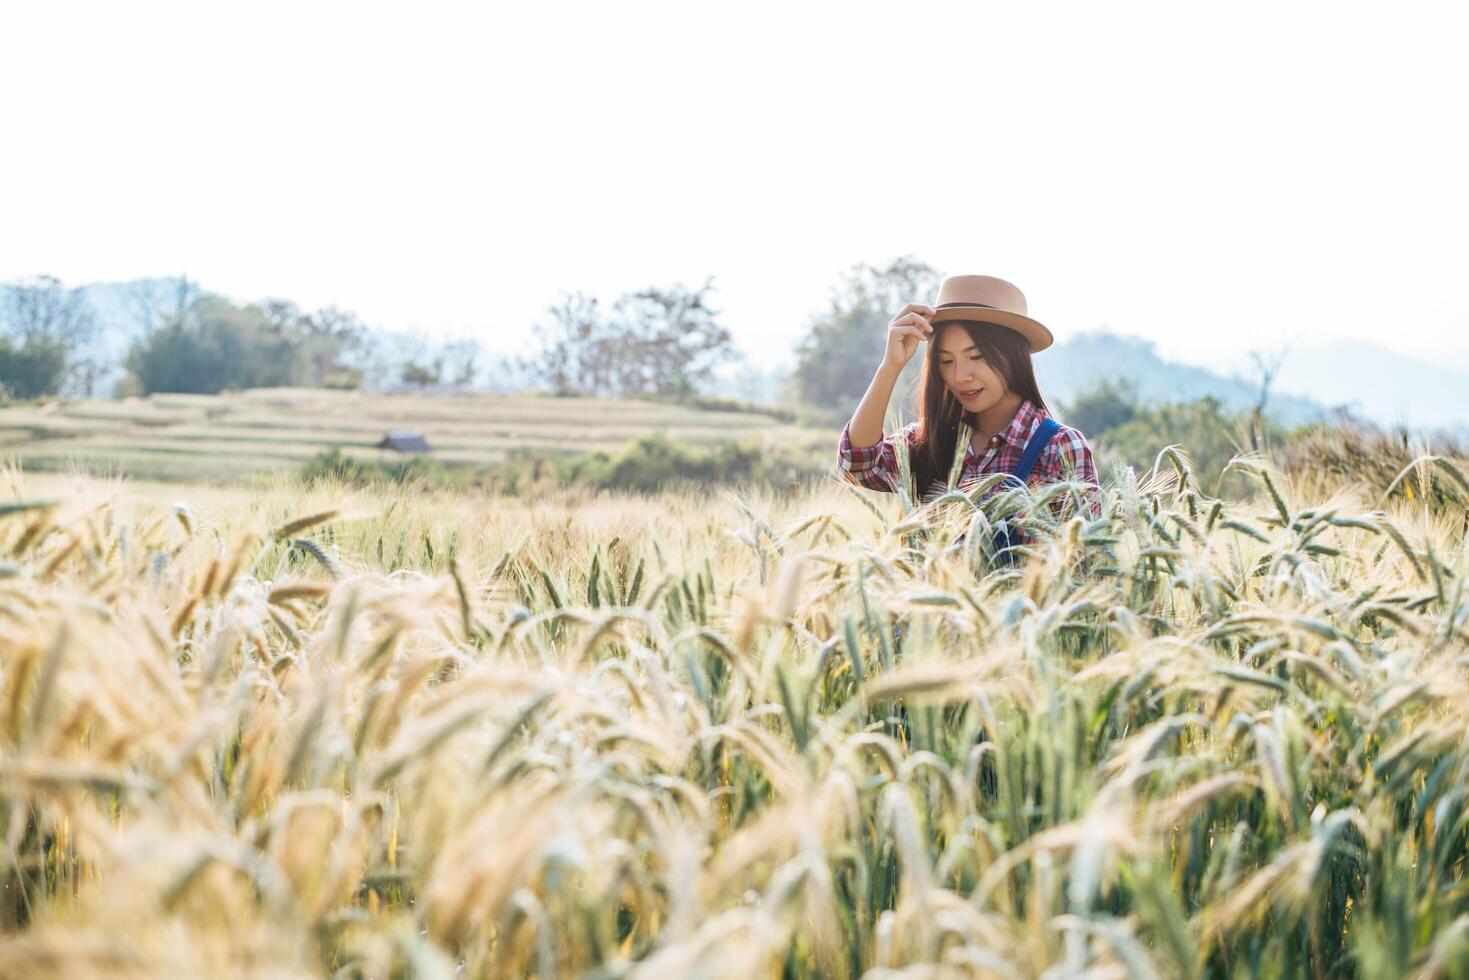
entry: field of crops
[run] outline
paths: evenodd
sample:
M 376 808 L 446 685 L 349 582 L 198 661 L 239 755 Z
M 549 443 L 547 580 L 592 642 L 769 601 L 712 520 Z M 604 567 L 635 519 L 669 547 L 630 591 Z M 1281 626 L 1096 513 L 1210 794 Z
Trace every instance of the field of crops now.
M 13 458 L 32 471 L 82 469 L 181 482 L 229 482 L 254 473 L 293 469 L 333 446 L 366 461 L 392 458 L 372 447 L 390 430 L 422 431 L 433 448 L 433 458 L 449 463 L 489 466 L 517 447 L 554 451 L 614 450 L 633 439 L 659 430 L 684 443 L 759 437 L 805 443 L 814 438 L 830 439 L 756 413 L 706 410 L 650 401 L 515 395 L 387 395 L 312 389 L 258 389 L 212 396 L 168 394 L 114 401 L 79 401 L 0 409 L 0 459 Z
M 1418 465 L 1387 499 L 1334 473 L 1242 463 L 1261 489 L 1258 505 L 1208 499 L 1178 457 L 1150 478 L 1108 481 L 1103 519 L 1051 524 L 1034 508 L 1032 555 L 1016 569 L 996 564 L 984 525 L 1027 504 L 1012 495 L 978 508 L 961 496 L 906 514 L 899 499 L 833 484 L 806 495 L 562 496 L 534 499 L 332 488 L 164 489 L 0 470 L 0 830 L 6 842 L 0 915 L 0 976 L 683 977 L 1462 977 L 1469 962 L 1469 661 L 1462 473 L 1443 461 Z

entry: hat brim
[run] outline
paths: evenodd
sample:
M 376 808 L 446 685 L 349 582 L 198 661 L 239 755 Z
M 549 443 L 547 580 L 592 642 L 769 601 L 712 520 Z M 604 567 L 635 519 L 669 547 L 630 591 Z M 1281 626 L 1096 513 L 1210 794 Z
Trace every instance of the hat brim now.
M 983 306 L 961 306 L 938 310 L 928 321 L 934 326 L 956 320 L 969 320 L 993 323 L 1019 332 L 1027 339 L 1031 353 L 1039 352 L 1051 346 L 1054 338 L 1049 329 L 1037 321 L 1023 315 Z

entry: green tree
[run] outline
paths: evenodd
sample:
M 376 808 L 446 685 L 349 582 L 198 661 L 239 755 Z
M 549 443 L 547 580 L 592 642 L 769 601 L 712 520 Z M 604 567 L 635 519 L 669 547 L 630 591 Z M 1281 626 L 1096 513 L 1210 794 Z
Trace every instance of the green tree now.
M 859 401 L 881 359 L 885 345 L 887 325 L 894 315 L 909 303 L 932 303 L 943 277 L 936 269 L 910 256 L 897 258 L 883 268 L 860 263 L 844 273 L 842 281 L 832 292 L 830 308 L 813 318 L 797 349 L 797 363 L 793 378 L 798 398 L 809 406 L 848 411 Z M 906 391 L 917 378 L 921 360 L 915 356 L 901 376 L 897 391 Z
M 363 382 L 363 370 L 355 364 L 362 358 L 369 336 L 369 330 L 354 313 L 331 306 L 307 313 L 288 300 L 273 299 L 263 302 L 261 309 L 266 320 L 275 330 L 301 347 L 304 357 L 305 371 L 302 383 L 315 387 L 352 388 L 360 387 Z
M 426 366 L 416 362 L 409 362 L 402 365 L 401 380 L 403 384 L 421 388 L 438 384 L 440 380 L 440 374 L 436 367 Z
M 236 306 L 218 297 L 205 297 L 191 304 L 184 316 L 141 337 L 129 351 L 125 364 L 145 394 L 160 392 L 216 393 L 227 388 L 274 387 L 306 384 L 309 374 L 307 349 L 292 332 L 256 305 Z
M 1114 461 L 1132 465 L 1139 474 L 1147 473 L 1164 447 L 1175 444 L 1181 446 L 1191 462 L 1201 487 L 1208 493 L 1247 492 L 1247 482 L 1237 476 L 1225 481 L 1222 477 L 1223 468 L 1233 456 L 1248 449 L 1245 416 L 1228 410 L 1213 396 L 1186 403 L 1142 407 L 1129 421 L 1093 436 L 1083 428 L 1100 453 Z
M 34 338 L 16 341 L 8 337 L 0 337 L 0 399 L 30 399 L 57 394 L 67 368 L 68 352 L 66 346 L 52 338 Z
M 82 292 L 65 288 L 56 278 L 44 276 L 31 281 L 9 285 L 0 290 L 0 386 L 0 396 L 25 399 L 55 395 L 70 390 L 89 395 L 95 367 L 85 353 L 95 333 L 95 314 Z
M 1133 420 L 1142 410 L 1132 382 L 1126 379 L 1106 379 L 1078 395 L 1066 405 L 1061 413 L 1067 423 L 1078 429 L 1090 438 L 1104 437 L 1107 433 Z

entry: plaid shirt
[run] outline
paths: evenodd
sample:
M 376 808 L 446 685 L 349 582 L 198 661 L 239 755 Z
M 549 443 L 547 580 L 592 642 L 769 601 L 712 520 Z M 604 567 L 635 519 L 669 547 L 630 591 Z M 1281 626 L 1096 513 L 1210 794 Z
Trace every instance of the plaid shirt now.
M 983 453 L 976 453 L 971 445 L 967 446 L 959 483 L 960 490 L 972 487 L 981 477 L 1000 472 L 1013 472 L 1020 462 L 1026 444 L 1032 432 L 1049 413 L 1025 399 L 1005 429 L 994 436 Z M 842 430 L 838 450 L 838 474 L 850 482 L 875 490 L 893 491 L 897 489 L 898 467 L 895 440 L 902 435 L 913 446 L 919 422 L 913 422 L 876 444 L 865 447 L 854 446 L 849 436 L 850 420 Z M 1032 489 L 1059 480 L 1078 479 L 1099 488 L 1099 482 L 1090 446 L 1080 430 L 1062 424 L 1035 462 L 1027 483 Z M 1100 517 L 1099 493 L 1094 490 L 1087 494 L 1087 518 Z M 928 500 L 945 489 L 946 477 L 937 478 L 921 497 Z M 1052 511 L 1059 517 L 1063 516 L 1069 498 L 1063 494 L 1052 503 Z M 1008 481 L 988 490 L 987 495 L 998 493 L 1013 485 Z

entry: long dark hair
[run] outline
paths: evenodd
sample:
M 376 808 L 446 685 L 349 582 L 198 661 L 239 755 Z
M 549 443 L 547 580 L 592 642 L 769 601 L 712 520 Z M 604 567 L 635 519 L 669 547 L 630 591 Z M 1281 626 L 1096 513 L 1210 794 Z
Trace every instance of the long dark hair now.
M 962 327 L 992 367 L 1004 380 L 1008 390 L 1049 413 L 1035 379 L 1028 342 L 1020 333 L 997 324 L 967 320 L 957 320 L 935 325 L 927 350 L 915 396 L 915 408 L 921 421 L 911 457 L 917 495 L 922 498 L 935 479 L 947 479 L 955 456 L 959 422 L 966 421 L 973 427 L 977 421 L 947 389 L 938 363 L 939 349 L 937 343 L 939 333 L 954 324 Z

